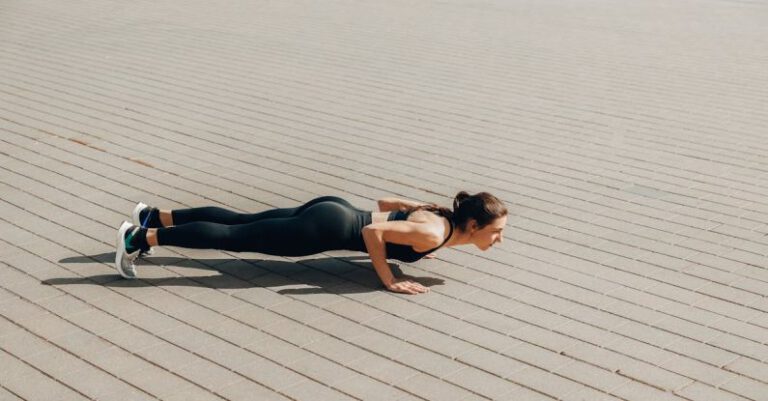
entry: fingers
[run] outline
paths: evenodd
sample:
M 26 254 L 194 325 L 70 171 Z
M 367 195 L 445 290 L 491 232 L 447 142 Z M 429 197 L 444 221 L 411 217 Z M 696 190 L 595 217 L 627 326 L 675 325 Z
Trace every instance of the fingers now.
M 429 291 L 429 289 L 419 283 L 412 281 L 408 280 L 403 282 L 405 288 L 408 289 L 410 294 L 424 293 Z
M 412 282 L 412 288 L 413 288 L 420 293 L 424 293 L 429 291 L 429 289 L 421 284 L 417 282 Z
M 394 284 L 389 289 L 394 292 L 409 294 L 416 294 L 429 292 L 428 288 L 416 282 L 407 280 L 403 280 Z

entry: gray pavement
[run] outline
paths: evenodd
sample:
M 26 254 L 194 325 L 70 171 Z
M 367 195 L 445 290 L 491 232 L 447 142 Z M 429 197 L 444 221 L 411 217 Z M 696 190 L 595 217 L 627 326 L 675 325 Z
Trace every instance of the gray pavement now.
M 768 4 L 757 1 L 282 1 L 77 1 L 11 0 L 0 3 L 0 400 L 531 400 L 723 401 L 768 400 L 768 158 Z M 436 259 L 396 267 L 431 282 L 432 293 L 412 297 L 382 291 L 364 254 L 337 251 L 299 259 L 165 247 L 139 263 L 139 281 L 121 280 L 112 267 L 115 229 L 139 200 L 164 208 L 216 205 L 247 212 L 294 206 L 320 195 L 340 195 L 362 208 L 374 209 L 377 197 L 390 196 L 448 204 L 458 190 L 492 192 L 507 202 L 512 213 L 504 243 L 485 253 L 469 246 L 440 250 Z

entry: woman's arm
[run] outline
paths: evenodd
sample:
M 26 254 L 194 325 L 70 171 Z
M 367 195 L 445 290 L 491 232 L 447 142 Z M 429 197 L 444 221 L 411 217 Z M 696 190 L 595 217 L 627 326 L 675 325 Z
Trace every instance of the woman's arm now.
M 384 212 L 388 211 L 403 210 L 409 210 L 418 206 L 422 205 L 423 203 L 412 201 L 404 200 L 396 198 L 383 198 L 378 201 L 378 206 L 380 211 Z
M 391 221 L 381 223 L 371 224 L 363 228 L 362 232 L 364 241 L 376 273 L 385 287 L 391 291 L 412 294 L 427 292 L 428 288 L 416 282 L 404 279 L 395 279 L 386 260 L 386 250 L 385 243 L 390 242 L 421 247 L 433 246 L 436 240 L 436 236 L 425 228 L 423 224 L 405 221 Z M 437 237 L 438 242 L 442 239 Z

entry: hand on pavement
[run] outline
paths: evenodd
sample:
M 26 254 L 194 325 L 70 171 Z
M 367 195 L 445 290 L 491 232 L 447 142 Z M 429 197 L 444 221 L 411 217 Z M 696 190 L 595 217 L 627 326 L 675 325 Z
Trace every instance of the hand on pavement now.
M 408 276 L 410 277 L 397 278 L 390 284 L 386 288 L 390 291 L 399 293 L 412 294 L 416 294 L 429 292 L 429 288 L 424 286 L 418 282 L 408 279 L 412 277 Z

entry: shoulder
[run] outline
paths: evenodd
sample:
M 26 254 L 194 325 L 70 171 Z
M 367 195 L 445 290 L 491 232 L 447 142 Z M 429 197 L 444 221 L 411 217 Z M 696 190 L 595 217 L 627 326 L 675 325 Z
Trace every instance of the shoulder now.
M 438 246 L 443 242 L 445 234 L 445 224 L 446 218 L 433 212 L 426 210 L 419 210 L 411 213 L 408 220 L 415 223 L 419 224 L 421 228 L 422 234 L 429 243 L 434 246 Z
M 392 197 L 385 197 L 387 198 L 382 198 L 377 201 L 378 206 L 380 211 L 387 211 L 398 210 L 405 211 L 421 205 L 421 203 Z
M 408 220 L 389 221 L 371 224 L 365 227 L 364 230 L 372 230 L 381 231 L 384 242 L 421 247 L 437 246 L 442 240 L 434 224 L 417 220 Z

